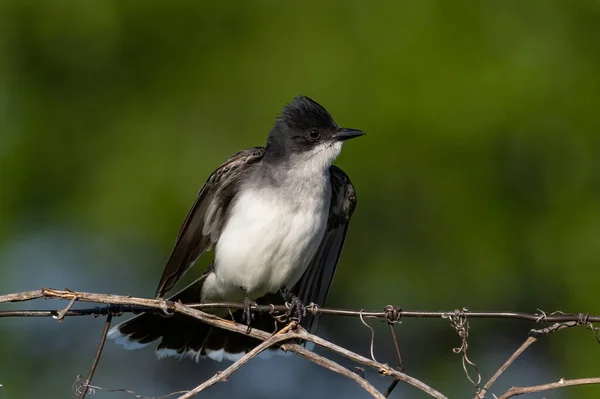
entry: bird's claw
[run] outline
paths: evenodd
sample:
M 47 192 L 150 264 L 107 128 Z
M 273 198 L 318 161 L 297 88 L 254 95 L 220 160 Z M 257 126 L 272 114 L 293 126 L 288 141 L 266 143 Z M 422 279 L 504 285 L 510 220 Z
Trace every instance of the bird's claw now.
M 241 322 L 246 324 L 247 325 L 247 329 L 246 334 L 248 334 L 251 330 L 251 323 L 254 318 L 251 308 L 257 304 L 253 301 L 249 299 L 249 297 L 245 295 L 244 297 L 243 304 L 244 306 L 242 314 Z
M 286 315 L 289 319 L 297 321 L 298 324 L 300 324 L 303 318 L 306 317 L 307 312 L 306 307 L 298 297 L 292 294 L 290 300 L 287 305 L 288 309 Z
M 303 303 L 299 297 L 298 297 L 290 290 L 284 285 L 280 291 L 283 296 L 289 298 L 289 302 L 286 302 L 286 306 L 288 309 L 284 316 L 290 320 L 293 320 L 300 324 L 302 320 L 306 315 L 307 311 L 306 307 Z

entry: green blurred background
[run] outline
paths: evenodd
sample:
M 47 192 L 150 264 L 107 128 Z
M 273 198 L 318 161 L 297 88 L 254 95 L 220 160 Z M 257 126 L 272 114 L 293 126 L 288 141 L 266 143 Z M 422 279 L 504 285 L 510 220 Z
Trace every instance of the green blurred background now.
M 600 257 L 600 3 L 594 0 L 445 1 L 441 0 L 292 2 L 270 1 L 40 1 L 6 0 L 0 1 L 0 293 L 50 287 L 151 297 L 180 224 L 201 185 L 214 168 L 239 149 L 263 144 L 278 112 L 294 95 L 305 94 L 324 104 L 340 125 L 363 129 L 368 136 L 348 143 L 337 162 L 353 179 L 359 200 L 328 302 L 329 306 L 378 310 L 391 303 L 410 309 L 450 309 L 588 312 L 599 315 L 597 270 Z M 0 319 L 0 398 L 69 398 L 75 375 L 87 373 L 103 323 L 102 319 L 72 318 L 61 323 L 48 319 Z M 204 396 L 266 398 L 294 397 L 368 397 L 354 383 L 293 357 L 263 361 L 258 359 Z M 127 352 L 109 342 L 94 383 L 106 388 L 127 388 L 150 397 L 190 388 L 226 365 L 205 361 L 155 360 L 152 349 Z M 531 385 L 571 378 L 599 376 L 600 348 L 589 331 L 578 329 L 553 335 L 534 345 L 498 382 L 493 392 L 499 394 L 512 385 Z M 473 391 L 452 348 L 461 344 L 447 320 L 406 320 L 399 327 L 407 372 L 453 397 L 471 397 Z M 487 378 L 524 339 L 531 323 L 472 320 L 469 355 Z M 368 356 L 370 332 L 357 319 L 323 318 L 320 335 Z M 386 325 L 372 320 L 376 332 L 375 353 L 379 361 L 395 363 Z M 596 386 L 545 393 L 544 398 L 597 398 L 600 392 Z M 400 386 L 392 397 L 425 397 L 413 389 Z M 23 308 L 54 308 L 65 304 L 44 302 L 19 305 Z M 387 380 L 370 373 L 366 375 L 378 388 L 385 389 Z M 129 398 L 127 394 L 96 391 L 98 398 Z

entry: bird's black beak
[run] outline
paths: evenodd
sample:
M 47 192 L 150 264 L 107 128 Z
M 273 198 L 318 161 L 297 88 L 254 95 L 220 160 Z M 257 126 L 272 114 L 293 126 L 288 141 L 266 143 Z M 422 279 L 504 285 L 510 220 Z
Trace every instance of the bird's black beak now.
M 345 128 L 341 128 L 333 135 L 333 139 L 337 141 L 343 141 L 365 135 L 363 131 L 355 129 Z

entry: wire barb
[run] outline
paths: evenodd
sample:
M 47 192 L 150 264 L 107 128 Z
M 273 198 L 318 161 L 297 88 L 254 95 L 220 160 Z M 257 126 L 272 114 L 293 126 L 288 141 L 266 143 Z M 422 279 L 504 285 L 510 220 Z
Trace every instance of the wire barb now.
M 320 308 L 321 309 L 319 305 L 313 302 L 310 303 L 310 304 L 306 306 L 307 313 L 308 312 L 310 312 L 313 316 L 317 316 L 320 312 Z
M 385 317 L 389 323 L 393 324 L 401 322 L 402 313 L 402 309 L 400 307 L 391 305 L 387 305 L 384 309 L 384 313 Z
M 534 321 L 537 323 L 547 323 L 547 316 L 546 312 L 540 309 L 538 309 L 535 311 L 540 313 L 539 318 Z
M 453 352 L 456 354 L 462 353 L 462 363 L 463 369 L 469 381 L 473 384 L 476 389 L 478 389 L 481 382 L 481 375 L 479 370 L 475 363 L 470 360 L 467 353 L 468 349 L 468 339 L 470 326 L 467 318 L 468 308 L 463 308 L 461 309 L 457 309 L 451 314 L 446 315 L 444 318 L 449 318 L 452 326 L 458 334 L 462 341 L 460 347 L 453 348 Z M 477 375 L 476 381 L 472 378 L 468 368 L 469 366 L 473 368 Z
M 577 324 L 580 325 L 585 326 L 585 327 L 590 329 L 592 332 L 597 342 L 600 344 L 600 328 L 594 326 L 594 325 L 590 320 L 589 322 L 590 317 L 589 313 L 580 313 L 578 316 Z
M 361 322 L 369 329 L 371 334 L 370 345 L 370 352 L 371 358 L 374 362 L 378 362 L 377 361 L 374 355 L 374 346 L 375 332 L 373 328 L 365 321 L 363 316 L 362 314 L 362 310 L 361 308 L 360 318 Z

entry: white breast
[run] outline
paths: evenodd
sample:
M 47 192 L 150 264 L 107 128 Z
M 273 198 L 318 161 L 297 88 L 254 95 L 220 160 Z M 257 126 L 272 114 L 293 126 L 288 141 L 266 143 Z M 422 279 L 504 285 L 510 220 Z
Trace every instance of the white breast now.
M 283 284 L 290 288 L 298 281 L 312 259 L 323 237 L 327 221 L 330 198 L 329 185 L 324 183 L 328 178 L 320 177 L 317 188 L 313 185 L 310 192 L 318 191 L 318 195 L 309 195 L 304 198 L 294 198 L 284 195 L 276 187 L 260 190 L 244 189 L 232 206 L 227 222 L 216 245 L 214 273 L 208 276 L 204 284 L 202 295 L 202 300 L 241 300 L 241 287 L 245 288 L 253 299 L 261 296 L 268 292 L 276 292 Z

